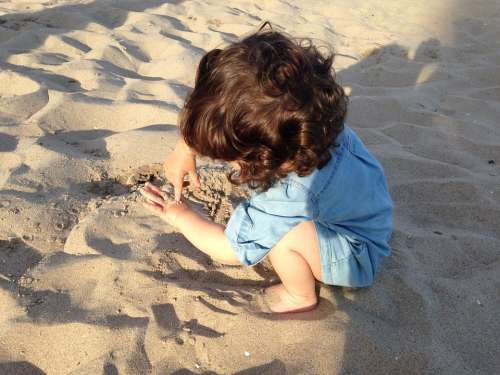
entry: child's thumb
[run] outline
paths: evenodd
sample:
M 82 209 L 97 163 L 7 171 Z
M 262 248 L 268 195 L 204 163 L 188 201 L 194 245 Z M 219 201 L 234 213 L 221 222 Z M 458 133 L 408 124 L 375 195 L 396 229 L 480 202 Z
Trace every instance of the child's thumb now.
M 198 175 L 196 172 L 189 172 L 189 174 L 190 180 L 193 185 L 198 188 L 201 186 Z

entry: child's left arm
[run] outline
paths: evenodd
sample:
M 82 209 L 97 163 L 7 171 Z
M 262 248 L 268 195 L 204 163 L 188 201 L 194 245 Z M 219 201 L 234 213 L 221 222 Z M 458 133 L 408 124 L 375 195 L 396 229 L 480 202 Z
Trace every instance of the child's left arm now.
M 140 189 L 141 194 L 146 198 L 145 206 L 165 220 L 171 225 L 175 227 L 197 248 L 217 261 L 226 264 L 241 264 L 237 257 L 224 233 L 225 226 L 210 221 L 196 212 L 183 202 L 176 202 L 170 203 L 164 200 L 162 195 L 162 191 L 151 183 L 146 183 L 144 189 Z

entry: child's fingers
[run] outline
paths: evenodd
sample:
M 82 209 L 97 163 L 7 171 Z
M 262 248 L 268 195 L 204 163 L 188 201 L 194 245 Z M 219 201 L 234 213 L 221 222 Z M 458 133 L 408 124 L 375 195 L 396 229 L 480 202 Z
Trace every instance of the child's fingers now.
M 155 195 L 163 199 L 163 193 L 161 190 L 157 189 L 154 188 L 157 188 L 153 185 L 145 185 L 143 188 L 145 191 Z
M 161 195 L 159 194 L 152 188 L 150 187 L 152 186 L 147 183 L 143 186 L 144 187 L 139 188 L 145 191 L 149 192 L 156 195 Z
M 163 208 L 157 205 L 156 203 L 152 202 L 144 201 L 143 204 L 145 207 L 158 214 L 162 214 L 163 212 Z
M 160 195 L 162 195 L 162 190 L 155 185 L 149 182 L 146 182 L 145 187 L 148 190 L 152 192 L 154 192 Z
M 139 189 L 139 192 L 145 197 L 151 201 L 156 203 L 162 207 L 164 206 L 165 202 L 163 198 L 147 190 L 143 189 Z
M 189 172 L 189 174 L 190 182 L 197 188 L 199 188 L 201 186 L 198 175 L 196 172 Z
M 147 198 L 145 198 L 145 202 L 146 202 L 150 204 L 156 205 L 162 208 L 163 208 L 166 206 L 162 204 L 159 204 Z

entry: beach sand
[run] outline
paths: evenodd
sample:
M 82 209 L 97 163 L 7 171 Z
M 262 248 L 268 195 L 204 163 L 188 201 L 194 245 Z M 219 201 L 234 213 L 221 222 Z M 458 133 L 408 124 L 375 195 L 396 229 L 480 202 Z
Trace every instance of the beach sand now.
M 500 372 L 500 5 L 496 0 L 395 1 L 210 1 L 0 0 L 0 374 L 491 374 Z M 354 289 L 320 286 L 320 305 L 315 312 L 266 318 L 249 314 L 243 307 L 253 292 L 277 279 L 267 263 L 251 268 L 218 265 L 196 250 L 178 233 L 143 208 L 136 190 L 146 180 L 162 181 L 161 164 L 177 140 L 176 118 L 187 92 L 192 88 L 196 64 L 204 53 L 256 30 L 267 19 L 279 30 L 333 45 L 338 54 L 335 64 L 339 80 L 351 92 L 349 122 L 383 164 L 395 204 L 395 231 L 391 242 L 394 254 L 383 263 L 372 288 Z M 224 181 L 224 167 L 202 162 L 203 190 L 189 193 L 198 207 L 222 223 L 243 194 Z

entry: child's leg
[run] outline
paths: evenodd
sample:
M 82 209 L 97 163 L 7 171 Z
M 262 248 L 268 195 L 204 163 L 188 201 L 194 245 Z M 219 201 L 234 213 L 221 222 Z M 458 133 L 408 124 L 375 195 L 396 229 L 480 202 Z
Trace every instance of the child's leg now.
M 272 311 L 277 312 L 282 312 L 314 306 L 317 302 L 317 298 L 315 290 L 315 278 L 321 281 L 321 267 L 319 246 L 317 238 L 314 222 L 308 221 L 300 224 L 287 233 L 269 253 L 269 258 L 282 283 L 266 289 L 265 294 L 267 303 Z

